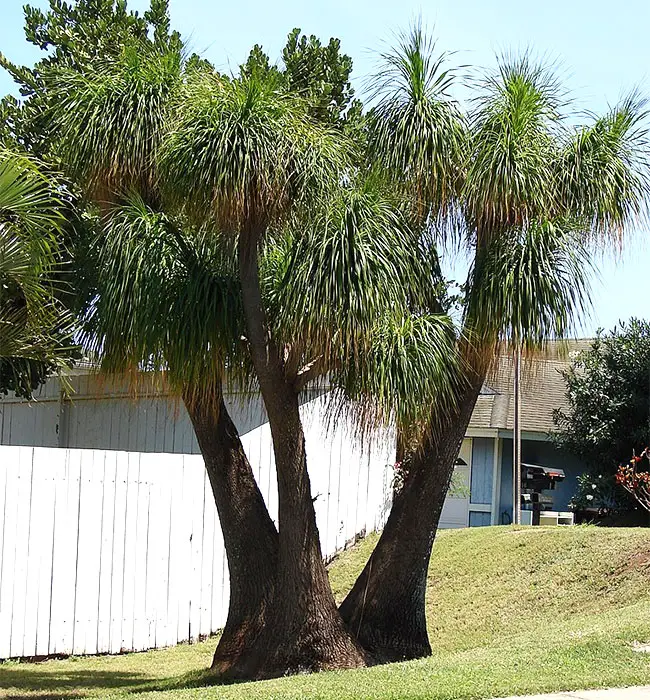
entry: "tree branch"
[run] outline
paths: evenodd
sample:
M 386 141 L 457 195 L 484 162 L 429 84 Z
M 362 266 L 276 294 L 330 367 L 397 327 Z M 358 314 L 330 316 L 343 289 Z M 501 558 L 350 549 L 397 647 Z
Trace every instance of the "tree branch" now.
M 302 391 L 308 383 L 323 375 L 325 371 L 325 359 L 324 355 L 320 355 L 312 361 L 302 367 L 297 373 L 294 385 L 297 391 Z

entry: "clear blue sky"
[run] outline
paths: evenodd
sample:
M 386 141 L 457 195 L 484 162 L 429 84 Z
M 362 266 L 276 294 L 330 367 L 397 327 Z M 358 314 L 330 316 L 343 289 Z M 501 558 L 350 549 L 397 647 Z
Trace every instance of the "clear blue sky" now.
M 583 110 L 603 111 L 624 92 L 638 85 L 650 97 L 650 4 L 645 0 L 623 0 L 613 3 L 602 0 L 548 0 L 544 2 L 527 2 L 520 0 L 440 0 L 434 3 L 387 0 L 312 0 L 308 2 L 244 0 L 220 3 L 210 0 L 171 0 L 172 22 L 194 50 L 203 54 L 220 68 L 235 67 L 244 60 L 251 45 L 261 43 L 273 59 L 278 59 L 288 30 L 296 26 L 325 40 L 332 36 L 341 38 L 343 49 L 354 58 L 357 84 L 373 69 L 373 50 L 382 48 L 396 30 L 405 28 L 418 14 L 438 35 L 440 49 L 459 50 L 458 62 L 480 66 L 493 66 L 495 53 L 532 47 L 536 52 L 560 63 L 561 71 Z M 638 231 L 627 243 L 620 257 L 608 252 L 598 264 L 600 281 L 594 280 L 593 313 L 578 335 L 590 335 L 599 325 L 608 328 L 633 315 L 650 318 L 650 248 L 647 231 Z M 17 63 L 32 63 L 39 53 L 24 41 L 22 30 L 22 0 L 1 0 L 0 50 Z M 0 75 L 0 95 L 14 90 L 6 75 Z M 130 5 L 138 10 L 146 7 L 146 0 L 133 0 Z M 32 4 L 43 7 L 48 3 L 36 0 Z

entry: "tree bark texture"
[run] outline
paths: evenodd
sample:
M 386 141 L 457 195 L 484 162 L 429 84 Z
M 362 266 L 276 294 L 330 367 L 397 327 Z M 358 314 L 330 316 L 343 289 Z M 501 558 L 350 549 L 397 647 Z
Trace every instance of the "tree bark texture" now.
M 425 600 L 427 575 L 431 552 L 445 498 L 447 494 L 462 441 L 485 376 L 482 372 L 472 377 L 455 408 L 436 432 L 438 439 L 431 438 L 409 461 L 407 475 L 400 491 L 396 494 L 386 525 L 370 558 L 351 591 L 339 607 L 345 623 L 376 664 L 424 657 L 432 653 L 427 631 Z
M 213 659 L 212 669 L 222 677 L 237 676 L 249 650 L 254 646 L 266 622 L 275 589 L 279 542 L 277 530 L 269 514 L 237 432 L 222 397 L 217 409 L 186 400 L 186 404 L 204 460 L 220 521 L 228 564 L 230 592 L 228 617 Z
M 365 664 L 365 654 L 346 628 L 336 607 L 322 556 L 307 468 L 304 433 L 299 411 L 298 392 L 293 379 L 286 376 L 281 356 L 267 329 L 261 294 L 256 250 L 247 250 L 240 239 L 239 260 L 244 310 L 246 316 L 250 351 L 267 413 L 272 436 L 278 483 L 279 548 L 274 601 L 265 626 L 251 654 L 245 678 L 264 678 L 295 672 L 357 667 Z

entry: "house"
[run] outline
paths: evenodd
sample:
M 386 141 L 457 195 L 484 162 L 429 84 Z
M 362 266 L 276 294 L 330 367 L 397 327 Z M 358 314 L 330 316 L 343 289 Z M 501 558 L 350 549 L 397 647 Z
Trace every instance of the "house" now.
M 504 355 L 498 359 L 496 366 L 481 392 L 462 445 L 455 483 L 465 484 L 466 488 L 450 493 L 441 516 L 440 527 L 446 528 L 506 524 L 511 523 L 513 516 L 513 434 L 514 400 L 514 365 L 511 357 Z M 566 406 L 565 385 L 561 372 L 569 366 L 573 354 L 590 346 L 588 338 L 561 343 L 551 343 L 544 354 L 527 360 L 522 371 L 521 400 L 521 428 L 522 462 L 562 469 L 566 478 L 551 492 L 554 511 L 567 511 L 569 502 L 577 486 L 577 478 L 585 469 L 578 459 L 557 449 L 548 438 L 553 428 L 553 410 Z
M 199 450 L 189 418 L 182 403 L 145 377 L 140 377 L 136 389 L 125 379 L 109 381 L 81 367 L 70 376 L 73 393 L 66 397 L 58 379 L 49 379 L 32 403 L 5 397 L 0 400 L 0 445 L 24 445 L 187 454 L 198 454 Z M 513 362 L 506 355 L 499 357 L 496 367 L 480 394 L 462 445 L 453 488 L 442 512 L 440 527 L 447 528 L 512 523 L 513 423 Z M 566 476 L 553 493 L 553 510 L 565 511 L 576 486 L 577 476 L 584 470 L 578 459 L 560 452 L 550 441 L 548 435 L 553 428 L 552 411 L 565 405 L 564 384 L 561 373 L 569 364 L 571 353 L 588 346 L 589 341 L 579 340 L 564 344 L 552 344 L 543 355 L 526 361 L 521 396 L 522 461 L 562 469 Z M 259 395 L 231 395 L 226 397 L 232 417 L 242 435 L 251 434 L 266 424 L 265 412 Z M 312 431 L 313 449 L 318 449 L 329 439 L 324 433 L 319 437 Z M 305 404 L 318 403 L 315 395 L 305 397 Z M 262 448 L 270 452 L 270 441 Z M 350 433 L 350 426 L 344 426 L 344 432 Z M 345 440 L 342 449 L 350 449 Z M 342 463 L 348 460 L 341 454 Z

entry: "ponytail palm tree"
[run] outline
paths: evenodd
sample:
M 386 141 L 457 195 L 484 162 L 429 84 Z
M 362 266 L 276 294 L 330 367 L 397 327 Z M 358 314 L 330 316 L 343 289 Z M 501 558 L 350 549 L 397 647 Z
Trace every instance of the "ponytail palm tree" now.
M 109 369 L 149 367 L 160 372 L 185 399 L 208 470 L 223 527 L 231 577 L 231 604 L 227 626 L 215 656 L 215 668 L 231 678 L 255 678 L 290 672 L 362 665 L 370 652 L 376 660 L 427 654 L 424 594 L 431 545 L 458 448 L 497 346 L 513 341 L 534 347 L 564 332 L 587 301 L 584 240 L 623 230 L 641 212 L 646 174 L 638 152 L 643 133 L 637 120 L 613 115 L 575 133 L 564 124 L 558 87 L 548 74 L 528 60 L 507 64 L 484 84 L 484 94 L 470 118 L 463 118 L 426 40 L 418 33 L 383 71 L 377 106 L 369 116 L 369 164 L 340 130 L 314 120 L 312 107 L 262 70 L 226 79 L 200 64 L 184 65 L 180 53 L 164 59 L 151 49 L 102 63 L 94 73 L 78 76 L 62 70 L 49 85 L 61 98 L 52 100 L 58 155 L 101 208 L 103 219 L 95 242 L 98 277 L 90 341 Z M 376 552 L 338 613 L 322 561 L 308 475 L 298 396 L 308 382 L 328 377 L 353 404 L 344 404 L 365 422 L 392 419 L 415 428 L 409 436 L 408 473 Z M 220 394 L 223 380 L 259 387 L 269 416 L 278 476 L 279 533 L 271 522 Z M 465 239 L 474 256 L 468 283 L 461 334 L 441 315 L 440 280 L 432 239 L 449 232 Z
M 463 173 L 454 202 L 437 228 L 443 236 L 451 229 L 464 238 L 473 258 L 467 281 L 462 327 L 456 349 L 459 370 L 455 400 L 451 406 L 434 405 L 418 446 L 407 458 L 407 475 L 374 553 L 340 609 L 344 619 L 358 634 L 359 641 L 378 659 L 389 660 L 418 657 L 430 653 L 424 609 L 427 570 L 432 544 L 457 455 L 474 407 L 498 348 L 506 342 L 533 351 L 552 338 L 563 337 L 588 304 L 589 241 L 599 242 L 611 235 L 619 235 L 644 214 L 649 182 L 647 151 L 641 103 L 627 100 L 610 115 L 583 129 L 571 130 L 565 122 L 565 93 L 551 72 L 528 57 L 502 60 L 496 73 L 486 77 L 468 122 L 466 148 L 453 171 Z M 441 99 L 434 94 L 424 95 L 408 85 L 399 95 L 389 94 L 377 108 L 379 114 L 400 109 L 410 124 L 388 132 L 378 131 L 375 141 L 379 160 L 390 163 L 390 152 L 399 152 L 398 138 L 406 141 L 403 151 L 412 154 L 412 162 L 386 175 L 409 185 L 409 173 L 428 167 L 423 157 L 433 129 L 408 116 L 417 112 L 412 102 Z M 426 45 L 416 32 L 382 71 L 404 76 L 403 65 L 438 67 L 439 63 L 422 53 Z M 441 210 L 437 188 L 426 204 L 433 215 Z M 414 192 L 416 206 L 421 207 L 420 187 Z M 437 84 L 432 75 L 427 84 Z
M 407 314 L 409 300 L 421 306 L 419 277 L 433 274 L 409 246 L 415 239 L 394 204 L 372 186 L 358 187 L 343 170 L 350 152 L 340 133 L 312 121 L 306 103 L 254 79 L 228 80 L 206 72 L 190 72 L 179 85 L 172 70 L 169 84 L 160 81 L 158 56 L 150 69 L 146 53 L 103 64 L 93 75 L 57 74 L 53 89 L 63 92 L 55 115 L 61 159 L 102 206 L 102 219 L 93 248 L 95 292 L 90 301 L 91 322 L 87 341 L 109 372 L 144 367 L 161 372 L 186 402 L 206 464 L 221 519 L 230 570 L 231 596 L 228 621 L 215 655 L 214 668 L 224 676 L 249 678 L 300 669 L 362 664 L 364 656 L 339 619 L 322 562 L 306 468 L 297 396 L 307 383 L 330 373 L 341 378 L 351 357 L 359 365 L 378 320 L 390 312 Z M 280 537 L 269 517 L 221 395 L 222 381 L 248 384 L 252 376 L 262 390 L 273 429 L 280 491 Z M 445 322 L 433 317 L 399 327 L 408 345 L 412 325 L 421 339 L 431 332 L 432 348 L 441 350 L 453 335 Z M 134 132 L 121 127 L 133 121 L 137 125 L 139 149 L 127 149 Z M 431 358 L 440 377 L 444 366 L 434 353 L 421 358 L 420 370 Z M 154 93 L 144 114 L 128 114 Z M 365 376 L 355 372 L 355 392 Z M 382 336 L 398 324 L 386 323 Z M 384 395 L 385 412 L 392 397 Z
M 96 240 L 97 295 L 92 304 L 91 344 L 98 348 L 106 368 L 114 371 L 141 365 L 165 373 L 167 380 L 184 392 L 204 376 L 207 384 L 186 401 L 206 463 L 221 518 L 231 573 L 231 594 L 241 601 L 230 608 L 228 622 L 215 655 L 214 669 L 227 676 L 242 675 L 267 620 L 265 606 L 275 606 L 277 535 L 262 501 L 254 484 L 246 480 L 250 469 L 238 443 L 227 448 L 230 432 L 223 427 L 223 401 L 215 420 L 209 397 L 220 396 L 220 378 L 240 384 L 247 382 L 246 359 L 239 346 L 242 318 L 236 277 L 228 242 L 216 234 L 175 228 L 169 218 L 148 209 L 141 200 L 134 199 L 107 216 L 107 225 Z M 344 382 L 348 393 L 352 376 L 357 399 L 362 393 L 372 405 L 390 413 L 396 390 L 413 400 L 399 405 L 403 413 L 409 405 L 420 408 L 444 380 L 448 368 L 442 361 L 453 347 L 453 330 L 443 316 L 405 318 L 409 293 L 417 275 L 427 276 L 426 266 L 411 253 L 405 225 L 382 197 L 367 191 L 357 194 L 350 192 L 312 220 L 313 229 L 296 234 L 290 229 L 268 241 L 261 262 L 264 307 L 272 320 L 272 333 L 282 344 L 287 363 L 303 369 L 296 374 L 297 387 L 321 379 L 329 370 L 331 383 Z M 391 367 L 385 358 L 403 357 L 389 346 L 397 342 L 409 351 L 403 366 Z M 366 375 L 360 348 L 372 348 L 373 372 Z M 407 390 L 390 381 L 411 378 Z M 300 313 L 287 312 L 300 301 Z M 413 420 L 412 413 L 400 417 L 402 421 Z M 401 260 L 400 277 L 393 265 Z
M 55 179 L 47 176 L 37 164 L 23 155 L 4 150 L 0 152 L 0 391 L 14 390 L 18 395 L 29 397 L 34 389 L 45 380 L 47 374 L 60 369 L 67 364 L 73 351 L 71 318 L 57 298 L 54 276 L 59 254 L 64 205 L 60 197 L 60 186 Z
M 322 560 L 307 469 L 303 430 L 298 409 L 299 393 L 308 381 L 339 370 L 353 358 L 361 357 L 379 313 L 389 309 L 399 290 L 402 309 L 406 303 L 400 273 L 409 279 L 408 241 L 400 214 L 371 192 L 347 190 L 349 147 L 340 134 L 311 120 L 302 101 L 278 92 L 253 76 L 229 81 L 205 74 L 188 83 L 187 94 L 181 94 L 175 127 L 163 145 L 162 178 L 183 197 L 176 203 L 186 217 L 210 220 L 236 238 L 248 348 L 269 417 L 278 477 L 279 507 L 279 549 L 274 604 L 265 629 L 235 674 L 245 677 L 263 677 L 301 668 L 315 670 L 364 664 L 365 654 L 342 623 L 333 599 Z M 265 304 L 259 259 L 288 234 L 295 248 L 278 294 Z

